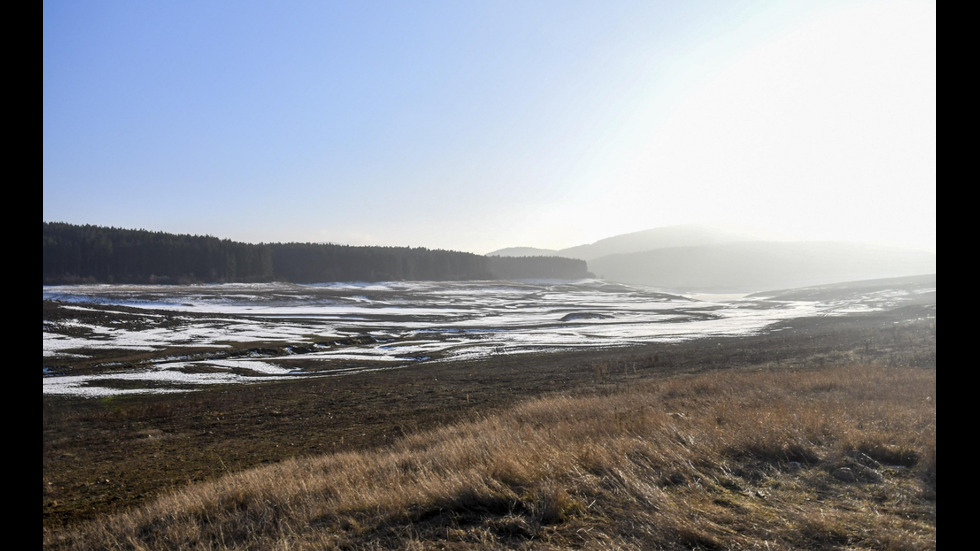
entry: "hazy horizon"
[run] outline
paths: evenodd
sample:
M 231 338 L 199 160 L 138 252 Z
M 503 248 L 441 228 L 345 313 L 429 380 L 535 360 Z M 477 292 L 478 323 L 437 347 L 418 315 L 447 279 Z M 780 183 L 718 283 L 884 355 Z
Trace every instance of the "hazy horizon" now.
M 43 9 L 43 220 L 205 235 L 246 242 L 310 242 L 438 248 L 483 254 L 506 247 L 568 248 L 620 234 L 688 223 L 728 224 L 765 230 L 804 240 L 847 240 L 936 250 L 936 2 L 863 0 L 804 4 L 770 1 L 724 4 L 701 2 L 473 2 L 272 4 L 253 2 L 190 4 L 44 2 Z

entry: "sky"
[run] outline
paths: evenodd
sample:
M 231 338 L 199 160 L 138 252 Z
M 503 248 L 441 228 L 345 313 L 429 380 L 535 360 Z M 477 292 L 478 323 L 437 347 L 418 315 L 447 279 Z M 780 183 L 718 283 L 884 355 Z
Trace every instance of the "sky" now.
M 800 239 L 890 243 L 936 251 L 936 3 L 922 0 L 724 1 L 686 0 L 527 0 L 189 1 L 158 2 L 45 0 L 43 4 L 43 220 L 221 237 L 243 242 L 310 242 L 438 248 L 483 253 L 514 245 L 561 249 L 619 234 L 675 224 L 718 223 L 768 230 Z

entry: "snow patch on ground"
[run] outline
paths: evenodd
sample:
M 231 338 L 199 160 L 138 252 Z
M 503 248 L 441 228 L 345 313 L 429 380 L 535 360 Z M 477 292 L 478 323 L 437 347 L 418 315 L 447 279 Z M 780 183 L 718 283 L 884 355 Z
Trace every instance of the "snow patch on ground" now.
M 68 308 L 81 312 L 94 306 L 123 306 L 145 311 L 145 317 L 154 321 L 166 316 L 181 321 L 173 326 L 129 330 L 114 326 L 87 325 L 77 320 L 44 321 L 42 359 L 47 360 L 84 355 L 86 350 L 111 349 L 149 351 L 187 347 L 226 350 L 234 343 L 281 343 L 286 358 L 338 364 L 315 374 L 319 376 L 405 367 L 406 362 L 433 361 L 589 347 L 607 347 L 759 333 L 776 323 L 800 317 L 854 313 L 893 307 L 913 294 L 935 292 L 935 288 L 906 291 L 878 291 L 839 300 L 778 300 L 757 296 L 699 296 L 700 301 L 632 286 L 592 280 L 573 282 L 416 282 L 297 284 L 239 284 L 171 286 L 134 285 L 44 286 L 41 297 L 69 303 Z M 279 378 L 310 376 L 309 372 L 283 367 L 260 355 L 247 359 L 198 359 L 160 357 L 154 364 L 119 372 L 83 376 L 43 374 L 43 393 L 91 396 L 148 392 L 179 392 L 202 385 L 242 384 Z M 375 337 L 339 346 L 331 341 L 365 336 Z

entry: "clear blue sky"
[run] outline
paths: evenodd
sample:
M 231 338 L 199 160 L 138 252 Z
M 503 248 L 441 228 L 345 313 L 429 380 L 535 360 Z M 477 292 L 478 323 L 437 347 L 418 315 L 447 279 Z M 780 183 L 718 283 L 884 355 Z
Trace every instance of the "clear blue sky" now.
M 899 242 L 934 249 L 936 236 L 936 4 L 924 1 L 536 1 L 174 1 L 162 2 L 45 0 L 43 7 L 43 220 L 210 235 L 248 242 L 307 241 L 442 248 L 484 253 L 504 246 L 568 247 L 620 233 L 679 223 L 718 222 L 776 230 L 804 238 Z

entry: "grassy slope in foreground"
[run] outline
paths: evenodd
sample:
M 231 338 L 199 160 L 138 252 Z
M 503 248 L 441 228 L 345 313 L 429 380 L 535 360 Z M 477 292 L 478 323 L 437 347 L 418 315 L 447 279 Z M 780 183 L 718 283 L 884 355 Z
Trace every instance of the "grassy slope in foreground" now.
M 594 392 L 545 396 L 492 414 L 410 435 L 385 447 L 293 459 L 181 488 L 133 509 L 69 528 L 45 531 L 45 547 L 166 549 L 483 548 L 721 548 L 930 549 L 936 546 L 936 372 L 934 368 L 866 365 L 850 360 L 820 368 L 734 370 L 651 379 L 626 386 L 598 386 Z M 895 335 L 895 346 L 929 346 L 935 359 L 935 321 Z

